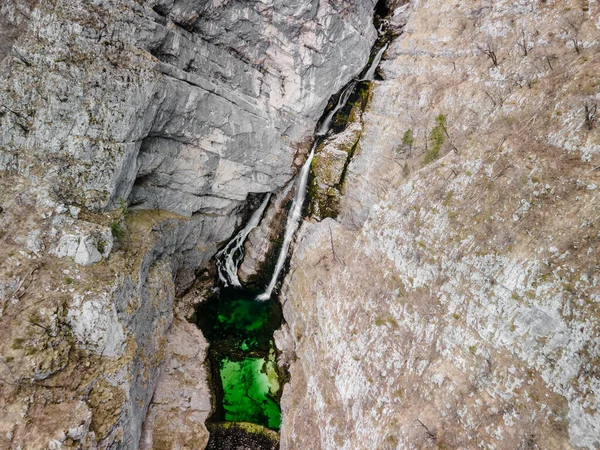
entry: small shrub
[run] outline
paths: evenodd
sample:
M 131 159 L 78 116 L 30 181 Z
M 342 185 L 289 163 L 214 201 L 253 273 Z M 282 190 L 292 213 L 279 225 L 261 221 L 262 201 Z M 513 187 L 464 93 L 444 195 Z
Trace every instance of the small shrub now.
M 415 142 L 415 138 L 413 134 L 412 128 L 409 128 L 409 129 L 405 131 L 403 136 L 402 137 L 402 145 L 406 150 L 411 151 L 412 147 Z
M 413 129 L 409 129 L 405 131 L 405 132 L 402 139 L 402 145 L 410 150 L 414 143 Z
M 440 151 L 443 144 L 445 140 L 446 132 L 446 119 L 444 115 L 440 114 L 435 118 L 436 125 L 431 131 L 429 137 L 430 147 L 427 152 L 425 156 L 424 163 L 426 165 L 438 159 L 440 155 Z
M 124 198 L 120 196 L 117 202 L 117 209 L 119 212 L 119 218 L 110 223 L 110 227 L 112 236 L 118 241 L 122 240 L 125 235 L 126 227 L 126 222 L 129 214 L 128 203 Z M 99 249 L 100 252 L 103 253 L 105 244 L 104 242 L 99 242 L 99 246 L 103 249 Z
M 71 277 L 65 277 L 64 282 L 65 280 L 65 284 L 69 285 L 72 284 L 73 280 Z
M 128 204 L 126 200 L 121 196 L 120 196 L 118 200 L 118 209 L 120 213 L 121 219 L 124 220 L 126 219 L 129 213 Z
M 121 221 L 112 221 L 110 225 L 111 233 L 112 235 L 117 241 L 121 239 L 124 235 L 124 230 L 120 222 Z
M 414 142 L 413 129 L 409 129 L 404 132 L 401 143 L 395 150 L 396 155 L 400 157 L 406 153 L 411 154 Z

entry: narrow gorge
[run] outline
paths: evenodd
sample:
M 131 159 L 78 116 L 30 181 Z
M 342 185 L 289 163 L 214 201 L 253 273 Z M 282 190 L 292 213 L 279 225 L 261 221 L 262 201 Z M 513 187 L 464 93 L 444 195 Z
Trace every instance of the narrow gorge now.
M 591 449 L 600 448 L 600 124 L 600 4 L 594 0 L 453 1 L 447 0 L 218 0 L 5 0 L 0 3 L 0 449 L 451 449 Z
M 347 123 L 336 114 L 345 109 L 358 83 L 371 81 L 388 44 L 386 41 L 377 52 L 364 70 L 365 76 L 349 82 L 336 97 L 334 104 L 321 120 L 315 134 L 315 140 L 307 157 L 293 183 L 293 193 L 283 228 L 279 233 L 282 237 L 281 246 L 270 245 L 276 256 L 270 279 L 264 291 L 258 295 L 255 290 L 242 286 L 238 276 L 239 266 L 244 257 L 243 245 L 250 233 L 259 226 L 271 198 L 271 194 L 266 194 L 245 225 L 224 248 L 215 255 L 219 283 L 214 289 L 214 295 L 196 305 L 196 319 L 199 327 L 209 342 L 208 358 L 211 369 L 212 396 L 214 403 L 209 428 L 211 435 L 207 449 L 232 447 L 277 448 L 280 441 L 275 432 L 279 430 L 281 423 L 281 414 L 279 402 L 285 381 L 289 378 L 282 353 L 286 347 L 275 345 L 274 332 L 282 332 L 282 314 L 280 305 L 275 298 L 284 267 L 288 261 L 290 245 L 296 233 L 304 211 L 310 170 L 317 146 L 321 143 L 321 137 L 331 133 L 333 120 L 337 119 L 338 128 Z M 381 25 L 380 39 L 386 38 Z M 346 165 L 350 162 L 351 155 L 347 155 Z M 377 22 L 382 21 L 382 17 L 376 17 Z M 267 252 L 262 258 L 270 258 Z M 259 274 L 248 274 L 255 277 Z

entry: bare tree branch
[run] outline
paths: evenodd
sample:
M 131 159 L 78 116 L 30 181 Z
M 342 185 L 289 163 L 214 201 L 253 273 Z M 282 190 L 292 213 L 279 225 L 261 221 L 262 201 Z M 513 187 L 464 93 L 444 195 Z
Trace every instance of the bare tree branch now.
M 490 42 L 488 42 L 485 47 L 478 44 L 477 43 L 477 48 L 488 57 L 490 58 L 492 62 L 494 67 L 496 67 L 499 65 L 498 58 L 497 58 L 495 46 Z
M 585 124 L 588 130 L 590 130 L 590 131 L 594 128 L 597 116 L 597 105 L 595 102 L 592 106 L 592 104 L 590 104 L 586 101 L 584 108 L 585 114 Z

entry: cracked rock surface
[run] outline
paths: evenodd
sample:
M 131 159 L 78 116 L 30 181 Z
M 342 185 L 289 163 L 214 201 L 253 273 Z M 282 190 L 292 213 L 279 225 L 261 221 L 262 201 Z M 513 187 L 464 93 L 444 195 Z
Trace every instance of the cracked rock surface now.
M 600 103 L 598 44 L 600 40 L 600 8 L 593 2 L 418 1 L 396 10 L 393 21 L 407 21 L 404 33 L 389 46 L 382 64 L 383 81 L 374 82 L 372 100 L 362 116 L 363 128 L 341 190 L 338 214 L 333 218 L 306 221 L 297 239 L 281 298 L 296 353 L 283 397 L 282 449 L 405 449 L 436 448 L 543 449 L 596 448 L 600 445 L 599 348 L 600 322 L 599 236 L 600 134 L 586 119 L 586 106 Z
M 291 180 L 329 97 L 364 67 L 376 34 L 371 21 L 375 1 L 268 1 L 6 0 L 0 4 L 0 330 L 0 448 L 138 448 L 146 415 L 143 445 L 199 448 L 207 434 L 203 423 L 210 409 L 206 381 L 201 372 L 204 343 L 200 332 L 184 322 L 192 308 L 180 299 L 219 248 L 234 233 L 262 193 L 279 190 Z M 176 427 L 160 418 L 174 408 L 180 399 Z M 179 353 L 178 342 L 192 349 L 196 342 L 197 353 Z M 148 413 L 157 384 L 155 403 Z

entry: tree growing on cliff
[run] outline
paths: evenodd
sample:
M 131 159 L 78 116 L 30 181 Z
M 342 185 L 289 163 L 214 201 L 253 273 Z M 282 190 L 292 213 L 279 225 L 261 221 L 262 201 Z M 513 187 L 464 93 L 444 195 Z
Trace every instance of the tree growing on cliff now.
M 123 197 L 119 197 L 118 202 L 117 211 L 118 209 L 118 218 L 112 222 L 110 224 L 111 233 L 118 242 L 122 240 L 125 235 L 126 229 L 126 224 L 127 218 L 129 214 L 129 206 L 127 202 Z
M 477 49 L 488 57 L 489 57 L 492 62 L 494 67 L 497 67 L 499 64 L 495 45 L 490 41 L 488 41 L 484 46 L 477 44 Z
M 533 49 L 533 47 L 529 45 L 528 40 L 523 30 L 522 29 L 519 38 L 517 42 L 517 46 L 520 47 L 524 57 L 528 57 L 529 51 Z
M 565 19 L 565 24 L 562 29 L 567 37 L 567 42 L 571 42 L 577 54 L 580 54 L 583 48 L 583 44 L 579 37 L 582 19 L 578 16 L 576 17 L 572 17 Z
M 408 153 L 409 157 L 412 153 L 412 149 L 414 144 L 414 137 L 412 128 L 410 128 L 405 131 L 403 135 L 401 144 L 396 149 L 396 155 L 401 156 L 406 153 Z
M 413 130 L 409 129 L 405 131 L 405 132 L 402 139 L 402 145 L 410 151 L 408 152 L 412 151 L 412 148 L 414 143 Z

